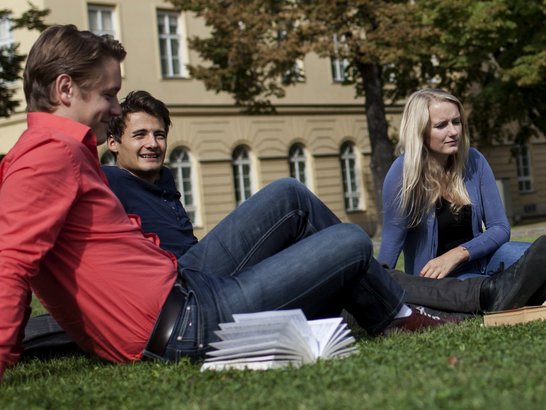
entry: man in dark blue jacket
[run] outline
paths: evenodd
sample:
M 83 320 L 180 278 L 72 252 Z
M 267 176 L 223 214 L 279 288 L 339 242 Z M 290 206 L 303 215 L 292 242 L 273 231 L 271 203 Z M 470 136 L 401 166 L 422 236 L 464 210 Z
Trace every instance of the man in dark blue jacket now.
M 102 166 L 107 177 L 110 187 L 120 200 L 128 214 L 135 214 L 139 216 L 145 233 L 156 233 L 160 239 L 160 247 L 171 252 L 178 258 L 198 241 L 193 233 L 193 226 L 181 202 L 181 196 L 178 191 L 171 171 L 163 165 L 167 147 L 167 137 L 171 123 L 168 109 L 164 104 L 145 91 L 135 91 L 128 94 L 122 103 L 122 115 L 111 120 L 108 132 L 107 146 L 116 158 L 116 166 Z

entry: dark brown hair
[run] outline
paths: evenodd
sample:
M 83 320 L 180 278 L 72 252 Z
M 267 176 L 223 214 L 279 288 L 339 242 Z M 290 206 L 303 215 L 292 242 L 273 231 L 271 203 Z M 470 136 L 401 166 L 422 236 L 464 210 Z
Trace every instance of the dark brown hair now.
M 24 72 L 24 90 L 28 111 L 39 111 L 52 112 L 56 104 L 52 99 L 52 88 L 57 77 L 62 74 L 67 74 L 84 92 L 90 89 L 100 79 L 102 62 L 108 58 L 113 58 L 120 62 L 125 58 L 126 52 L 120 42 L 107 35 L 99 36 L 89 31 L 79 31 L 75 25 L 53 25 L 43 31 L 30 50 Z
M 114 117 L 110 120 L 110 122 L 107 133 L 108 136 L 113 138 L 116 142 L 121 143 L 121 137 L 125 130 L 125 119 L 129 113 L 144 112 L 156 118 L 163 120 L 166 135 L 168 133 L 171 123 L 169 111 L 163 102 L 155 98 L 150 93 L 141 90 L 131 92 L 122 100 L 120 104 L 122 112 L 120 116 Z

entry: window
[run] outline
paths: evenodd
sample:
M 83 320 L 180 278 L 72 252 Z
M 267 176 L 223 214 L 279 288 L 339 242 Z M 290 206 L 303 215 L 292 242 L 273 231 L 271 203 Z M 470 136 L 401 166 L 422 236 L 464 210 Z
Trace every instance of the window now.
M 342 145 L 340 158 L 341 160 L 341 166 L 345 204 L 346 211 L 353 211 L 362 209 L 361 193 L 360 188 L 358 160 L 355 154 L 354 144 L 347 142 Z
M 8 64 L 16 58 L 15 54 L 17 46 L 14 42 L 11 30 L 11 21 L 9 15 L 0 16 L 0 57 L 5 60 L 5 64 Z M 0 65 L 0 70 L 3 74 L 4 78 L 0 80 L 1 85 L 9 87 L 15 87 L 15 80 L 18 78 L 17 73 L 12 70 L 3 71 L 4 64 Z
M 194 225 L 198 225 L 197 216 L 197 208 L 194 179 L 194 174 L 192 171 L 192 162 L 190 153 L 185 148 L 177 148 L 171 153 L 169 166 L 172 171 L 178 190 L 181 194 L 181 200 L 188 215 L 188 216 Z
M 112 166 L 116 164 L 116 159 L 112 152 L 108 150 L 101 156 L 101 157 L 100 161 L 102 165 L 112 165 Z
M 305 82 L 304 64 L 302 59 L 297 59 L 292 67 L 285 72 L 282 77 L 283 84 L 288 84 L 298 82 Z M 284 22 L 279 25 L 284 27 L 284 28 L 277 30 L 277 41 L 281 48 L 283 42 L 287 37 L 290 30 L 293 30 L 293 24 L 288 22 Z
M 332 81 L 337 82 L 343 82 L 347 80 L 347 75 L 346 70 L 349 64 L 347 59 L 343 59 L 331 58 Z
M 304 146 L 301 144 L 294 144 L 290 149 L 289 154 L 290 176 L 296 179 L 302 183 L 307 185 L 306 170 L 306 163 L 307 158 Z
M 0 48 L 8 47 L 13 44 L 13 38 L 11 30 L 11 22 L 9 16 L 0 17 Z
M 343 82 L 349 79 L 346 70 L 349 65 L 349 61 L 345 58 L 340 58 L 340 51 L 346 48 L 345 40 L 343 36 L 338 40 L 338 36 L 334 33 L 333 38 L 334 54 L 331 58 L 332 81 L 337 82 Z
M 98 35 L 109 35 L 116 38 L 115 22 L 114 15 L 114 7 L 93 5 L 88 5 L 88 18 L 89 30 L 94 33 Z
M 518 188 L 521 193 L 530 192 L 533 190 L 533 185 L 531 175 L 531 168 L 528 145 L 524 144 L 520 144 L 516 149 L 517 170 L 518 180 Z
M 176 12 L 158 11 L 157 16 L 160 56 L 162 75 L 164 77 L 187 77 L 188 75 L 185 63 L 187 59 L 187 50 L 185 46 L 185 38 L 180 26 L 180 14 Z
M 252 194 L 251 164 L 251 160 L 249 156 L 249 152 L 247 148 L 239 145 L 234 151 L 232 158 L 232 164 L 236 202 L 237 206 L 249 198 Z

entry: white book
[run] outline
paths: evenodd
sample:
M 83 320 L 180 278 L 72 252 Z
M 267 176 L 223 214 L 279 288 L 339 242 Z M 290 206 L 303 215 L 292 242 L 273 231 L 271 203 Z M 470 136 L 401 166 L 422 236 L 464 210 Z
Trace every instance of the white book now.
M 350 334 L 350 329 L 342 321 L 342 317 L 308 321 L 300 309 L 251 313 L 247 314 L 237 314 L 233 316 L 234 322 L 219 324 L 220 330 L 215 332 L 221 340 L 210 344 L 214 349 L 209 352 L 201 370 L 247 369 L 256 370 L 261 370 L 284 367 L 291 365 L 296 367 L 302 364 L 315 362 L 319 359 L 326 359 L 349 356 L 357 351 L 355 340 Z

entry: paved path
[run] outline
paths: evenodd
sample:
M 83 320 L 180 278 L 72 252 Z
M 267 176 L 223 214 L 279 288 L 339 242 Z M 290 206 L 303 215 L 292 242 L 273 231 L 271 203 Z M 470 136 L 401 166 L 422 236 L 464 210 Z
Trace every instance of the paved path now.
M 537 237 L 541 235 L 546 235 L 546 220 L 538 222 L 535 222 L 531 224 L 526 224 L 516 225 L 512 227 L 511 232 L 511 237 L 516 240 L 519 237 L 535 236 Z

